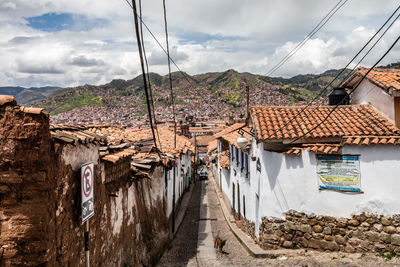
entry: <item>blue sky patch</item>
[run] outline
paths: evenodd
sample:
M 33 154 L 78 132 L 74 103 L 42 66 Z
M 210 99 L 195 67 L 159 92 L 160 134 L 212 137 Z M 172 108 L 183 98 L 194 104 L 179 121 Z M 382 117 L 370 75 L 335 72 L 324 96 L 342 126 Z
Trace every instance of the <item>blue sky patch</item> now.
M 86 16 L 77 14 L 69 13 L 46 13 L 38 16 L 26 18 L 29 27 L 43 31 L 50 32 L 55 32 L 64 30 L 77 31 L 88 31 L 94 28 L 101 27 L 106 23 L 106 19 L 94 18 L 90 18 Z

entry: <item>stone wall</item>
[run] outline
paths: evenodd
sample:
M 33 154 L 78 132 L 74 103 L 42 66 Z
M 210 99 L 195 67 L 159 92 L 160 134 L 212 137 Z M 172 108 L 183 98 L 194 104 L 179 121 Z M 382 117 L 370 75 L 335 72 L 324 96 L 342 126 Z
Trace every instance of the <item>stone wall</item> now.
M 166 214 L 166 191 L 164 177 L 164 166 L 155 163 L 148 177 L 136 177 L 122 170 L 121 175 L 114 175 L 119 166 L 106 172 L 106 164 L 99 159 L 98 150 L 99 145 L 87 144 L 67 145 L 53 141 L 50 136 L 48 115 L 36 110 L 30 113 L 20 107 L 14 101 L 0 106 L 0 266 L 84 266 L 84 226 L 81 222 L 80 208 L 80 164 L 90 161 L 95 163 L 94 200 L 95 214 L 90 220 L 90 250 L 91 266 L 147 266 L 152 264 L 163 250 L 169 238 L 168 222 Z M 112 173 L 113 177 L 106 177 L 106 173 Z M 127 164 L 122 160 L 122 166 Z
M 308 215 L 303 213 L 293 212 L 288 212 L 285 220 L 277 219 L 263 218 L 260 227 L 260 234 L 257 241 L 264 249 L 274 249 L 279 247 L 292 248 L 310 248 L 320 250 L 352 252 L 371 252 L 395 251 L 400 252 L 400 215 L 388 217 L 379 215 L 369 214 L 354 215 L 350 218 L 338 218 L 327 216 Z
M 242 217 L 240 221 L 240 226 L 241 230 L 254 239 L 256 239 L 255 230 L 255 223 L 248 220 L 246 218 Z

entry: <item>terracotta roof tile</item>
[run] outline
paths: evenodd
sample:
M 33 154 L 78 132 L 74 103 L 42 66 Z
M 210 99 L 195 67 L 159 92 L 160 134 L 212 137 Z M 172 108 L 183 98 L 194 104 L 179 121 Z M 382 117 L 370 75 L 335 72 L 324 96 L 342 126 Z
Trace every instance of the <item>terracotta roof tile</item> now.
M 0 95 L 0 106 L 5 105 L 3 104 L 9 103 L 14 101 L 14 96 L 8 95 Z
M 245 123 L 236 123 L 231 126 L 226 128 L 220 132 L 217 133 L 213 136 L 218 139 L 227 134 L 237 130 L 245 125 Z
M 128 142 L 144 144 L 150 146 L 150 151 L 154 144 L 152 137 L 152 133 L 150 128 L 146 128 L 132 131 L 133 130 L 126 129 L 119 127 L 110 127 L 106 128 L 96 128 L 96 133 L 102 135 L 106 137 L 109 143 L 114 143 L 118 144 L 122 142 Z M 188 138 L 177 134 L 177 145 L 175 150 L 174 145 L 174 133 L 165 127 L 159 127 L 158 131 L 161 141 L 161 146 L 159 148 L 162 152 L 177 156 L 181 153 L 185 153 L 189 150 L 194 152 L 194 148 L 193 145 Z M 156 144 L 159 144 L 158 140 Z
M 26 113 L 37 114 L 41 114 L 43 110 L 43 108 L 39 108 L 27 107 L 21 107 L 23 106 L 20 107 L 21 111 L 22 111 Z
M 391 90 L 400 90 L 400 83 L 399 79 L 400 75 L 400 69 L 387 69 L 375 68 L 370 72 L 366 78 L 371 82 L 376 85 L 388 92 Z M 369 69 L 361 67 L 362 68 L 358 68 L 356 72 L 341 85 L 345 87 L 354 86 L 357 84 L 361 77 L 363 77 Z
M 215 140 L 213 141 L 208 144 L 208 152 L 210 152 L 217 149 L 218 144 L 218 140 Z
M 345 145 L 375 145 L 379 144 L 396 145 L 400 145 L 400 136 L 390 136 L 392 137 L 384 136 L 359 136 L 353 137 L 345 136 L 344 138 L 343 136 L 342 144 Z
M 329 113 L 334 106 L 308 106 L 302 113 L 298 113 L 305 108 L 302 106 L 253 106 L 251 109 L 252 120 L 254 124 L 256 136 L 258 140 L 282 141 L 284 139 L 292 139 L 300 137 L 320 123 Z M 372 108 L 370 105 L 343 105 L 334 110 L 331 117 L 314 130 L 304 136 L 306 138 L 331 138 L 347 136 L 364 136 L 368 135 L 377 136 L 400 136 L 400 130 Z M 278 123 L 278 121 L 290 121 L 290 123 Z
M 229 168 L 230 164 L 230 160 L 229 156 L 224 154 L 219 154 L 221 155 L 218 155 L 219 162 L 222 168 Z
M 229 143 L 240 149 L 239 145 L 237 143 L 237 139 L 241 136 L 237 131 L 233 131 L 221 137 L 225 140 Z M 243 136 L 247 138 L 249 141 L 250 143 L 251 137 L 252 139 L 251 135 L 250 135 L 246 133 L 245 132 Z M 244 130 L 250 132 L 250 128 L 246 127 L 243 127 Z

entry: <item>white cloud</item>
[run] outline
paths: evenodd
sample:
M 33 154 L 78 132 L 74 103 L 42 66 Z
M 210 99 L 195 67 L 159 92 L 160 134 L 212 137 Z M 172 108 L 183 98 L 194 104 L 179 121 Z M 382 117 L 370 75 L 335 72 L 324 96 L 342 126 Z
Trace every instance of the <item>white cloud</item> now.
M 50 85 L 71 86 L 88 83 L 101 84 L 117 78 L 129 79 L 141 73 L 134 32 L 132 12 L 123 0 L 112 1 L 104 0 L 93 1 L 85 0 L 39 0 L 31 1 L 13 0 L 0 4 L 0 62 L 0 85 L 14 85 L 31 86 Z M 261 1 L 215 0 L 193 1 L 176 0 L 167 2 L 167 11 L 171 54 L 181 69 L 191 74 L 214 71 L 222 71 L 232 68 L 240 71 L 264 74 L 289 51 L 294 47 L 335 4 L 328 0 L 281 1 L 277 0 Z M 289 76 L 301 73 L 319 73 L 331 68 L 342 68 L 347 62 L 385 20 L 396 6 L 398 1 L 351 0 L 347 3 L 318 34 L 279 70 L 274 75 Z M 28 27 L 25 18 L 44 14 L 51 12 L 59 13 L 66 12 L 105 20 L 108 24 L 99 26 L 87 31 L 76 32 L 72 31 L 46 32 Z M 162 2 L 154 0 L 143 1 L 143 18 L 162 44 L 165 45 Z M 151 71 L 163 74 L 167 73 L 166 56 L 145 30 L 145 43 Z M 364 64 L 372 64 L 400 32 L 400 25 L 397 23 L 366 60 Z M 386 63 L 396 61 L 400 53 L 397 49 L 388 56 Z

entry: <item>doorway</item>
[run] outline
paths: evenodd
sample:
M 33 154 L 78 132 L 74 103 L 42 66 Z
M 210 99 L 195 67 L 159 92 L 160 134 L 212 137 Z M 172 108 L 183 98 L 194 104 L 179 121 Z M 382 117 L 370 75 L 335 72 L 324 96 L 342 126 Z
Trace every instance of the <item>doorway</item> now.
M 256 220 L 255 227 L 255 233 L 257 237 L 259 234 L 259 196 L 256 192 L 255 196 L 256 194 L 256 215 L 255 222 Z
M 235 185 L 236 184 L 232 183 L 232 209 L 235 213 Z
M 240 205 L 240 190 L 239 181 L 237 184 L 237 191 L 238 207 L 238 218 L 240 221 L 241 217 L 241 213 L 240 210 L 241 212 Z

